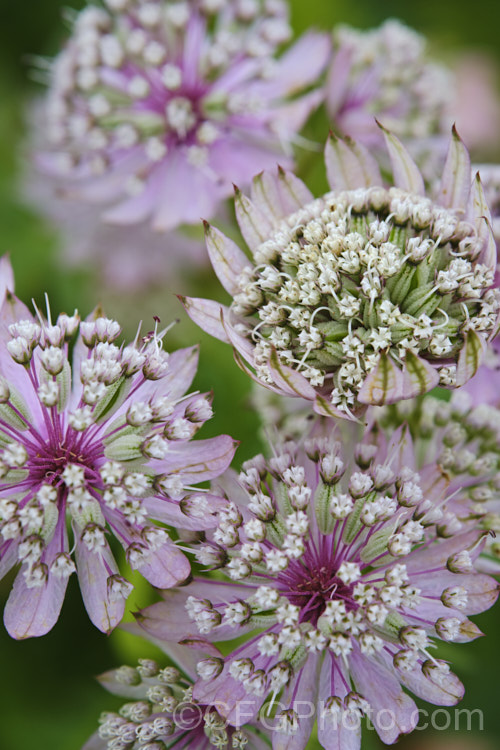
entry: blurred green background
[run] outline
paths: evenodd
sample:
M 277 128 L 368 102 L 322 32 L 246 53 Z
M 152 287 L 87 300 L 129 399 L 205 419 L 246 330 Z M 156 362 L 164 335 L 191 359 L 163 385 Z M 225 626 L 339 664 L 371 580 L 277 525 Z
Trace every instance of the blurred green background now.
M 111 291 L 90 266 L 82 271 L 69 271 L 58 261 L 58 238 L 55 230 L 21 201 L 19 183 L 25 149 L 25 117 L 27 102 L 42 91 L 31 78 L 33 55 L 54 55 L 67 32 L 62 9 L 82 7 L 83 2 L 63 3 L 58 0 L 0 0 L 3 20 L 0 25 L 0 253 L 11 253 L 19 296 L 27 302 L 34 296 L 39 301 L 47 290 L 54 311 L 79 309 L 84 314 L 101 301 L 109 314 L 125 322 L 126 332 L 133 333 L 139 318 L 149 322 L 156 313 L 164 322 L 179 315 L 181 322 L 169 336 L 168 345 L 172 347 L 201 342 L 201 364 L 195 387 L 215 392 L 216 417 L 203 429 L 202 437 L 227 431 L 242 442 L 238 455 L 240 461 L 258 451 L 256 415 L 248 407 L 248 382 L 233 363 L 229 348 L 207 338 L 186 319 L 172 292 L 177 291 L 216 297 L 221 294 L 216 283 L 199 272 L 186 276 L 177 289 L 149 288 L 145 293 Z M 108 638 L 91 626 L 81 603 L 76 581 L 72 579 L 60 622 L 44 639 L 13 642 L 0 624 L 0 750 L 77 750 L 96 727 L 99 711 L 117 706 L 117 702 L 94 682 L 93 676 L 109 668 L 155 653 L 153 648 L 117 630 Z M 411 3 L 365 0 L 291 0 L 294 27 L 298 33 L 310 25 L 327 29 L 340 22 L 369 28 L 389 17 L 398 17 L 430 37 L 433 54 L 450 61 L 463 50 L 481 50 L 500 60 L 498 36 L 500 5 L 487 0 L 444 2 L 425 0 Z M 500 607 L 474 619 L 488 636 L 466 646 L 442 648 L 440 656 L 450 659 L 466 687 L 466 697 L 460 707 L 484 711 L 484 731 L 468 732 L 463 718 L 461 731 L 443 732 L 421 731 L 400 742 L 401 749 L 492 750 L 500 745 L 500 714 L 498 706 Z M 150 602 L 150 591 L 140 584 L 131 597 L 132 610 Z M 363 738 L 363 750 L 382 747 L 372 730 Z M 12 580 L 0 583 L 0 601 L 5 602 Z M 441 713 L 436 719 L 439 725 L 447 723 Z

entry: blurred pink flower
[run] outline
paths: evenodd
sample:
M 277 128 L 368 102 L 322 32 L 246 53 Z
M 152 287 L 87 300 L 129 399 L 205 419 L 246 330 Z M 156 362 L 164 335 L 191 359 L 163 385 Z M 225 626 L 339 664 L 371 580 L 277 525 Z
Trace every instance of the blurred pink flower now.
M 488 404 L 495 406 L 500 406 L 500 338 L 498 335 L 487 347 L 481 365 L 475 375 L 463 386 L 463 390 L 470 395 L 475 405 Z
M 404 141 L 422 169 L 428 160 L 430 168 L 434 166 L 436 157 L 445 152 L 448 132 L 452 122 L 450 111 L 453 100 L 453 76 L 444 66 L 431 62 L 428 58 L 425 38 L 399 21 L 391 18 L 376 29 L 360 30 L 347 26 L 339 26 L 333 31 L 334 49 L 328 77 L 326 100 L 328 110 L 334 129 L 341 134 L 349 136 L 371 148 L 383 148 L 383 136 L 376 123 L 375 118 Z
M 326 34 L 309 32 L 279 57 L 275 54 L 290 37 L 287 4 L 281 0 L 193 0 L 188 1 L 154 0 L 137 5 L 126 0 L 106 0 L 106 9 L 90 5 L 76 16 L 72 36 L 53 64 L 47 100 L 48 139 L 52 145 L 38 160 L 42 168 L 55 177 L 63 194 L 105 206 L 103 217 L 108 222 L 128 225 L 148 221 L 155 230 L 165 231 L 213 216 L 220 202 L 232 192 L 232 182 L 247 183 L 256 171 L 272 166 L 279 160 L 291 163 L 291 144 L 310 113 L 321 101 L 323 94 L 318 90 L 304 92 L 316 83 L 327 62 L 331 44 Z
M 471 52 L 460 57 L 455 67 L 455 82 L 456 88 L 454 108 L 455 122 L 460 133 L 469 149 L 477 149 L 481 152 L 493 148 L 496 152 L 500 146 L 500 105 L 498 71 L 494 59 L 483 53 Z
M 120 225 L 103 222 L 101 208 L 90 203 L 83 202 L 74 197 L 64 197 L 54 184 L 47 183 L 47 177 L 34 167 L 33 156 L 41 147 L 47 124 L 42 100 L 38 99 L 30 102 L 26 112 L 27 137 L 24 148 L 25 157 L 20 180 L 20 199 L 47 220 L 58 237 L 58 252 L 61 260 L 68 268 L 97 269 L 100 278 L 108 289 L 137 291 L 157 284 L 168 285 L 169 289 L 179 288 L 182 278 L 188 269 L 208 267 L 209 262 L 203 240 L 188 236 L 181 229 L 166 233 L 152 232 L 148 222 L 142 222 L 129 226 Z M 220 210 L 218 215 L 223 217 L 224 211 Z

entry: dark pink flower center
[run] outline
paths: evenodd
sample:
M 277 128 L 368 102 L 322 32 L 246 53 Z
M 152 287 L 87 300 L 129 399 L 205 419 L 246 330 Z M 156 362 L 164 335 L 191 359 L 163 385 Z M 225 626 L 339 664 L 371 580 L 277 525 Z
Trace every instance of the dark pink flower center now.
M 34 484 L 50 484 L 58 488 L 63 481 L 62 475 L 67 465 L 75 465 L 80 466 L 85 470 L 85 479 L 98 479 L 99 476 L 96 471 L 95 461 L 102 453 L 98 446 L 91 446 L 87 449 L 83 449 L 74 442 L 69 446 L 65 440 L 55 445 L 48 445 L 44 448 L 40 447 L 36 452 L 30 451 L 27 467 L 29 471 L 29 480 Z
M 319 617 L 323 614 L 327 601 L 340 600 L 344 602 L 347 612 L 357 609 L 357 605 L 352 596 L 352 585 L 345 583 L 336 576 L 336 572 L 329 566 L 325 565 L 311 570 L 304 567 L 300 564 L 290 565 L 286 573 L 287 590 L 283 592 L 293 605 L 300 607 L 300 622 L 310 622 L 316 626 Z M 280 580 L 283 574 L 279 576 Z

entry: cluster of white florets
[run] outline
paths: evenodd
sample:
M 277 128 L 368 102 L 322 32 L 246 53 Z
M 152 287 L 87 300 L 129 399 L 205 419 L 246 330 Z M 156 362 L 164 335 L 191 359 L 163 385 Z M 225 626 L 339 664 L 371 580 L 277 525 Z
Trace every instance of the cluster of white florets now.
M 477 525 L 489 533 L 483 553 L 498 565 L 500 558 L 500 545 L 495 536 L 500 532 L 500 410 L 484 403 L 474 407 L 468 394 L 457 391 L 450 403 L 430 397 L 426 399 L 423 408 L 412 403 L 395 405 L 383 411 L 379 421 L 385 429 L 392 430 L 404 422 L 410 424 L 417 454 L 422 466 L 434 464 L 439 476 L 451 483 L 452 500 L 449 504 L 455 515 L 453 531 L 464 530 Z M 436 514 L 440 510 L 436 504 Z
M 493 285 L 493 271 L 478 260 L 483 245 L 473 225 L 461 219 L 458 213 L 434 204 L 430 199 L 395 188 L 374 187 L 328 194 L 283 220 L 272 236 L 255 250 L 255 269 L 246 269 L 240 276 L 240 290 L 233 299 L 232 310 L 243 323 L 238 328 L 255 342 L 254 356 L 257 374 L 264 382 L 273 382 L 267 361 L 273 348 L 283 363 L 301 372 L 314 385 L 329 391 L 333 405 L 348 412 L 354 405 L 367 374 L 377 365 L 383 353 L 401 364 L 408 352 L 419 355 L 439 367 L 443 385 L 455 384 L 456 359 L 469 329 L 490 336 L 498 318 L 500 298 Z
M 0 475 L 3 481 L 0 502 L 0 536 L 4 543 L 10 540 L 16 542 L 19 561 L 26 564 L 23 574 L 29 587 L 43 586 L 50 572 L 60 577 L 69 576 L 76 568 L 68 552 L 59 552 L 47 568 L 44 552 L 54 533 L 61 514 L 68 514 L 83 543 L 89 551 L 100 551 L 107 545 L 105 512 L 113 511 L 115 522 L 124 524 L 127 558 L 133 569 L 145 563 L 168 539 L 167 531 L 150 523 L 143 499 L 149 495 L 171 498 L 182 497 L 184 486 L 181 475 L 158 474 L 149 464 L 151 459 L 163 459 L 176 441 L 190 439 L 213 412 L 205 396 L 192 396 L 186 399 L 172 399 L 149 390 L 147 400 L 140 401 L 141 386 L 163 379 L 169 370 L 168 353 L 163 351 L 158 335 L 142 345 L 117 346 L 114 342 L 122 331 L 117 322 L 103 317 L 81 323 L 76 312 L 73 316 L 59 315 L 55 325 L 25 320 L 12 324 L 7 348 L 13 361 L 26 370 L 34 395 L 27 398 L 16 382 L 0 381 L 1 423 Z M 120 597 L 129 592 L 132 586 L 116 574 L 109 582 L 111 592 Z M 72 368 L 69 349 L 79 329 L 81 340 L 75 345 L 81 348 Z M 35 397 L 40 408 L 31 414 L 26 406 Z M 114 420 L 110 419 L 120 406 L 123 410 Z M 74 398 L 75 390 L 81 393 L 79 401 Z
M 260 638 L 238 649 L 242 656 L 226 659 L 231 677 L 242 682 L 248 693 L 262 697 L 280 691 L 309 654 L 330 652 L 336 657 L 347 659 L 355 643 L 364 654 L 373 655 L 382 649 L 389 650 L 397 670 L 430 669 L 447 675 L 447 665 L 431 658 L 427 650 L 436 631 L 447 640 L 460 639 L 464 627 L 475 627 L 455 613 L 467 605 L 468 595 L 457 574 L 457 586 L 450 586 L 447 579 L 438 595 L 451 616 L 424 626 L 418 612 L 422 596 L 403 560 L 426 539 L 437 539 L 436 524 L 439 520 L 441 534 L 452 536 L 456 519 L 444 506 L 425 499 L 418 474 L 407 468 L 394 472 L 389 463 L 374 463 L 375 446 L 359 445 L 356 469 L 348 471 L 337 444 L 322 439 L 307 446 L 321 480 L 313 485 L 305 478 L 314 474 L 295 460 L 293 447 L 265 463 L 262 457 L 247 463 L 238 480 L 249 496 L 245 520 L 235 504 L 220 514 L 220 524 L 207 548 L 223 550 L 219 568 L 242 587 L 240 597 L 222 602 L 190 596 L 186 603 L 186 612 L 201 634 L 216 633 L 218 625 L 234 627 L 236 636 L 241 626 L 265 629 Z M 210 680 L 222 672 L 224 660 L 211 658 L 197 665 L 201 679 Z M 453 555 L 448 561 L 448 569 L 457 573 L 469 571 L 470 558 L 466 550 L 462 556 Z
M 106 9 L 91 5 L 76 17 L 72 38 L 54 63 L 47 106 L 48 136 L 58 155 L 58 167 L 61 175 L 98 176 L 122 160 L 128 152 L 140 166 L 125 179 L 124 188 L 129 195 L 136 195 L 144 189 L 149 171 L 168 154 L 169 149 L 181 144 L 186 145 L 188 161 L 195 166 L 205 167 L 208 159 L 208 148 L 224 134 L 224 121 L 231 116 L 240 116 L 260 110 L 263 106 L 257 97 L 228 94 L 211 89 L 212 83 L 231 67 L 234 60 L 243 54 L 255 61 L 255 79 L 268 75 L 275 49 L 290 38 L 286 4 L 280 0 L 200 0 L 194 3 L 165 0 L 105 0 Z M 199 15 L 200 28 L 204 25 L 211 29 L 203 40 L 185 38 L 193 12 Z M 190 49 L 189 44 L 197 44 L 201 47 Z
M 117 712 L 105 712 L 100 716 L 98 735 L 103 742 L 103 746 L 111 750 L 161 750 L 182 738 L 189 737 L 188 745 L 193 748 L 204 747 L 207 739 L 210 747 L 222 749 L 231 748 L 241 750 L 248 744 L 248 735 L 242 730 L 232 729 L 214 707 L 197 706 L 192 700 L 192 687 L 187 679 L 174 667 L 161 668 L 153 659 L 140 659 L 137 668 L 124 666 L 111 673 L 115 692 L 126 694 L 131 688 L 140 699 L 126 703 Z M 186 719 L 186 715 L 192 719 L 192 727 Z M 176 711 L 179 706 L 183 710 L 177 715 Z M 108 682 L 110 678 L 109 672 L 106 676 Z
M 426 53 L 426 39 L 398 21 L 391 19 L 374 30 L 360 30 L 345 26 L 336 29 L 334 35 L 334 48 L 347 59 L 349 84 L 341 83 L 347 91 L 351 90 L 355 101 L 358 86 L 366 92 L 366 75 L 372 76 L 369 101 L 364 95 L 364 107 L 375 116 L 380 117 L 386 127 L 403 137 L 425 138 L 431 134 L 441 132 L 448 118 L 453 88 L 450 73 L 443 67 L 429 62 Z

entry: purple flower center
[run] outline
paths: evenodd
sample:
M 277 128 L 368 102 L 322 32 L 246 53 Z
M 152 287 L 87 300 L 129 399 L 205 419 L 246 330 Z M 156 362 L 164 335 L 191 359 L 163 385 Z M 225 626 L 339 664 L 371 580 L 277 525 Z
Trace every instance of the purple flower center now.
M 29 480 L 34 483 L 44 483 L 59 487 L 63 479 L 61 475 L 68 464 L 82 466 L 88 479 L 88 473 L 95 474 L 95 462 L 96 454 L 103 454 L 99 447 L 91 446 L 89 450 L 71 440 L 65 438 L 62 442 L 54 446 L 48 444 L 45 450 L 41 448 L 29 456 L 28 464 L 29 470 Z
M 280 574 L 278 579 L 281 583 L 286 585 L 286 589 L 283 593 L 293 605 L 301 607 L 299 622 L 311 622 L 315 627 L 319 618 L 325 610 L 327 601 L 340 600 L 344 602 L 347 612 L 358 609 L 358 605 L 352 597 L 352 586 L 343 582 L 336 574 L 336 570 L 330 565 L 309 568 L 299 562 L 290 564 L 286 572 Z

